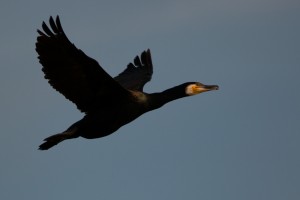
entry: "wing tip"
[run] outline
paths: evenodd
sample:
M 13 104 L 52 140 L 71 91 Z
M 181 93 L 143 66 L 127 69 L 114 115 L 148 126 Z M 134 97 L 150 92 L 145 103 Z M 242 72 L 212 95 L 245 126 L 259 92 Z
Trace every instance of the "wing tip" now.
M 65 35 L 61 25 L 59 15 L 56 15 L 55 19 L 54 21 L 54 17 L 50 15 L 49 20 L 49 27 L 45 21 L 42 22 L 42 31 L 38 29 L 37 32 L 38 32 L 40 36 L 54 37 L 56 35 L 60 34 Z
M 153 67 L 152 63 L 151 52 L 149 48 L 147 50 L 143 51 L 141 55 L 142 63 L 147 67 L 152 69 Z

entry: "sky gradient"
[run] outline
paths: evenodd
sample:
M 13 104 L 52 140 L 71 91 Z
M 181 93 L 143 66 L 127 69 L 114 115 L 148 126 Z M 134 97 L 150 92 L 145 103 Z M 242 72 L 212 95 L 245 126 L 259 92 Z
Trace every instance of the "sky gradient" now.
M 295 0 L 260 0 L 148 1 L 38 1 L 11 1 L 5 0 L 0 3 L 0 22 L 1 26 L 0 49 L 1 126 L 0 143 L 0 199 L 41 199 L 45 200 L 60 199 L 152 200 L 165 199 L 180 200 L 184 199 L 229 200 L 280 200 L 284 199 L 295 200 L 300 197 L 300 134 L 300 94 L 299 90 L 300 82 L 300 2 Z M 151 49 L 154 68 L 153 80 L 144 87 L 146 92 L 158 92 L 187 81 L 198 81 L 208 84 L 218 84 L 221 90 L 174 101 L 155 111 L 146 114 L 107 137 L 94 140 L 79 139 L 66 141 L 47 151 L 37 151 L 38 147 L 44 138 L 63 131 L 83 116 L 74 105 L 50 87 L 45 79 L 35 51 L 36 29 L 41 28 L 42 21 L 48 21 L 50 15 L 60 15 L 62 25 L 69 39 L 89 56 L 97 60 L 106 71 L 113 76 L 121 72 L 133 58 L 147 48 Z

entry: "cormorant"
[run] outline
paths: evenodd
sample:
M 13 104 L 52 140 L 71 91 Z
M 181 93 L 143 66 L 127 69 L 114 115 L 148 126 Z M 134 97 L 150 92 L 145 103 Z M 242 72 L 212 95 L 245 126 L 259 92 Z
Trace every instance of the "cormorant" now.
M 184 97 L 193 95 L 212 90 L 218 90 L 218 85 L 207 85 L 197 82 L 188 82 L 166 90 L 162 92 L 150 94 L 143 92 L 143 88 L 146 83 L 151 80 L 153 70 L 150 50 L 143 51 L 140 56 L 134 58 L 133 63 L 129 63 L 124 71 L 114 78 L 104 71 L 97 61 L 87 56 L 84 52 L 77 48 L 69 40 L 64 32 L 60 22 L 59 16 L 57 16 L 55 21 L 51 16 L 49 22 L 51 29 L 43 22 L 42 26 L 43 32 L 37 29 L 38 35 L 36 45 L 36 49 L 39 61 L 42 65 L 42 70 L 45 76 L 51 86 L 75 104 L 79 110 L 86 114 L 83 118 L 69 127 L 68 129 L 61 133 L 53 135 L 45 139 L 45 142 L 39 146 L 39 150 L 46 150 L 56 145 L 64 140 L 80 137 L 91 139 L 103 137 L 113 133 L 124 125 L 132 121 L 141 115 L 149 111 L 159 108 L 170 101 Z

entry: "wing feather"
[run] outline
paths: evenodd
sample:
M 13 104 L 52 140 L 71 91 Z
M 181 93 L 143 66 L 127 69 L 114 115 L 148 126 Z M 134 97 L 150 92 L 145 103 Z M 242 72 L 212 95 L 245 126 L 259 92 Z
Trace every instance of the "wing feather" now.
M 97 61 L 89 57 L 82 51 L 76 48 L 68 39 L 63 30 L 58 15 L 55 22 L 51 16 L 49 22 L 51 29 L 43 22 L 42 27 L 43 31 L 38 30 L 39 36 L 37 37 L 36 48 L 38 55 L 39 61 L 43 66 L 42 70 L 44 73 L 46 78 L 52 87 L 58 91 L 75 104 L 80 111 L 87 113 L 92 112 L 96 109 L 105 108 L 109 104 L 116 102 L 120 103 L 127 100 L 127 95 L 130 93 L 125 89 L 103 70 Z
M 124 71 L 114 78 L 117 82 L 121 84 L 124 88 L 131 90 L 137 90 L 142 92 L 143 90 L 144 85 L 151 80 L 153 72 L 153 68 L 150 49 L 147 50 L 142 52 L 140 57 L 136 56 L 133 61 L 133 63 L 129 63 Z

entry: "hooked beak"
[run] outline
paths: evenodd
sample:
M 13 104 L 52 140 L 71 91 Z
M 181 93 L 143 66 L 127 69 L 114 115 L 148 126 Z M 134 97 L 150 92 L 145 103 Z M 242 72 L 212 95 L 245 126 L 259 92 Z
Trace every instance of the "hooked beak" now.
M 203 89 L 201 90 L 207 91 L 218 90 L 219 88 L 219 86 L 217 85 L 201 85 L 203 86 L 199 86 Z
M 191 84 L 186 87 L 186 94 L 189 95 L 193 95 L 200 94 L 200 93 L 214 90 L 218 90 L 219 88 L 219 86 L 217 85 L 205 85 L 201 83 L 198 82 L 198 83 Z

